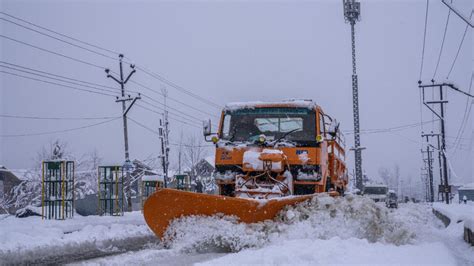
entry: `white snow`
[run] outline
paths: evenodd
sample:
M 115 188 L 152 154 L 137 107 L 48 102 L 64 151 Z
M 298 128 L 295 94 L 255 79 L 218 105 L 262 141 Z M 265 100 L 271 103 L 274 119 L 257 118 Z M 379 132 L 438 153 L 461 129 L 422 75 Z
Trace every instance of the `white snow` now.
M 164 176 L 162 175 L 145 175 L 141 177 L 142 181 L 155 181 L 164 182 Z
M 471 230 L 474 231 L 474 202 L 468 200 L 467 204 L 461 203 L 457 203 L 457 201 L 453 201 L 451 204 L 447 205 L 443 203 L 434 203 L 432 208 L 448 217 L 451 221 L 450 226 L 454 224 L 458 223 Z M 462 232 L 463 228 L 459 227 L 458 230 Z
M 354 238 L 342 239 L 337 237 L 326 240 L 320 240 L 302 239 L 285 241 L 285 242 L 272 244 L 260 249 L 249 249 L 238 253 L 232 254 L 195 265 L 321 265 L 348 264 L 371 265 L 404 265 L 408 264 L 413 265 L 456 265 L 456 261 L 451 257 L 448 250 L 440 243 L 429 243 L 418 245 L 410 245 L 398 246 L 379 243 L 371 243 L 367 240 Z
M 256 224 L 242 224 L 232 217 L 188 217 L 174 221 L 167 233 L 168 237 L 173 236 L 173 240 L 166 240 L 168 249 L 164 250 L 159 247 L 153 247 L 149 249 L 90 261 L 85 264 L 98 265 L 110 264 L 171 265 L 227 265 L 325 265 L 329 264 L 348 265 L 474 265 L 474 249 L 462 241 L 462 236 L 445 228 L 439 220 L 432 214 L 430 204 L 401 204 L 399 209 L 389 210 L 369 199 L 358 196 L 347 196 L 343 198 L 336 198 L 320 195 L 311 203 L 305 203 L 285 210 L 273 221 L 268 221 Z
M 458 188 L 458 190 L 470 190 L 474 189 L 474 183 L 469 183 L 467 184 L 466 184 Z
M 229 103 L 225 106 L 225 110 L 228 111 L 234 111 L 242 109 L 253 109 L 257 107 L 255 106 L 260 106 L 264 107 L 266 106 L 270 107 L 276 105 L 290 105 L 293 107 L 299 107 L 304 108 L 313 109 L 317 106 L 316 103 L 311 100 L 303 100 L 293 99 L 291 100 L 282 101 L 276 102 L 255 101 L 245 102 L 237 102 Z
M 145 224 L 143 216 L 141 212 L 126 213 L 123 217 L 99 216 L 91 216 L 83 217 L 76 214 L 73 219 L 61 220 L 42 220 L 41 217 L 35 216 L 24 218 L 17 218 L 13 216 L 9 216 L 1 217 L 0 224 L 0 263 L 10 257 L 41 256 L 47 254 L 61 254 L 76 249 L 78 253 L 85 246 L 100 246 L 104 243 L 114 240 L 125 240 L 130 237 L 151 236 L 153 234 Z
M 244 152 L 243 157 L 243 165 L 246 167 L 251 168 L 254 170 L 259 171 L 263 171 L 263 161 L 259 159 L 261 154 L 282 154 L 284 153 L 280 150 L 276 149 L 263 149 L 263 151 L 253 150 L 249 150 Z M 272 162 L 272 169 L 277 171 L 281 171 L 282 170 L 282 166 L 281 162 Z
M 456 223 L 459 221 L 470 220 L 474 220 L 474 202 L 469 201 L 468 204 L 453 202 L 452 203 L 448 205 L 444 203 L 438 203 L 438 202 L 433 204 L 433 208 L 446 216 L 450 219 L 452 223 Z
M 453 223 L 447 228 L 432 214 L 430 204 L 401 204 L 398 209 L 390 210 L 365 197 L 349 195 L 343 198 L 333 198 L 323 194 L 315 197 L 312 201 L 286 208 L 274 220 L 253 224 L 239 223 L 235 217 L 222 216 L 206 217 L 187 217 L 175 220 L 166 233 L 165 249 L 162 245 L 152 245 L 144 250 L 85 261 L 83 265 L 119 265 L 128 264 L 151 265 L 188 265 L 194 263 L 205 265 L 316 265 L 339 264 L 380 265 L 392 264 L 403 265 L 474 265 L 474 249 L 462 240 L 461 224 Z M 124 217 L 85 217 L 75 216 L 73 220 L 59 221 L 43 221 L 37 217 L 21 219 L 4 216 L 0 216 L 0 264 L 3 255 L 41 254 L 41 252 L 62 252 L 79 247 L 83 244 L 101 246 L 102 240 L 114 238 L 125 241 L 131 236 L 152 235 L 144 223 L 141 212 L 127 213 Z M 24 251 L 37 251 L 30 254 Z
M 306 164 L 309 160 L 309 157 L 307 152 L 303 153 L 302 153 L 298 155 L 298 157 L 302 164 Z

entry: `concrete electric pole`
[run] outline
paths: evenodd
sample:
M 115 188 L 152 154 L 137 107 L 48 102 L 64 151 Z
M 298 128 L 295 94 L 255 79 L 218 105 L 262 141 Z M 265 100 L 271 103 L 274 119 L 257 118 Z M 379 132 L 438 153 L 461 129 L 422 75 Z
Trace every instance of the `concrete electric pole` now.
M 118 83 L 121 87 L 121 97 L 117 97 L 116 102 L 122 102 L 122 112 L 124 135 L 125 161 L 123 167 L 126 172 L 126 185 L 125 183 L 126 191 L 125 191 L 128 207 L 128 211 L 132 211 L 131 192 L 131 187 L 130 172 L 133 166 L 130 160 L 129 155 L 128 135 L 127 120 L 127 114 L 131 108 L 138 99 L 141 99 L 140 94 L 133 98 L 129 95 L 125 96 L 125 85 L 136 71 L 134 66 L 132 63 L 130 66 L 132 70 L 124 80 L 123 71 L 123 65 L 122 61 L 124 56 L 121 53 L 119 56 L 119 62 L 120 76 L 121 77 L 117 78 L 110 74 L 110 69 L 104 69 L 107 74 L 107 78 L 111 78 Z M 131 101 L 130 105 L 127 108 L 126 101 Z
M 355 0 L 343 0 L 344 13 L 344 17 L 346 22 L 350 23 L 351 27 L 352 60 L 352 81 L 353 103 L 354 131 L 354 147 L 350 150 L 353 150 L 355 154 L 355 172 L 356 188 L 362 191 L 363 187 L 362 155 L 361 151 L 365 148 L 360 146 L 360 134 L 359 115 L 358 92 L 358 79 L 356 69 L 355 41 L 355 23 L 360 20 L 360 2 L 356 2 Z

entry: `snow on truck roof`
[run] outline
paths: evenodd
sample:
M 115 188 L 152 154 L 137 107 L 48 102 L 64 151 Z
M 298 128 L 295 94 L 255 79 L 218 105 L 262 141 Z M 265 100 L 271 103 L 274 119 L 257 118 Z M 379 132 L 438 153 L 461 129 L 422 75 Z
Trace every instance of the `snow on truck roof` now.
M 457 189 L 460 190 L 474 190 L 474 183 L 468 183 L 470 184 L 466 184 L 464 185 Z
M 145 175 L 143 176 L 142 177 L 142 181 L 153 181 L 164 182 L 164 176 L 162 175 Z
M 287 100 L 275 102 L 254 101 L 246 102 L 237 102 L 229 103 L 225 106 L 224 110 L 229 111 L 234 111 L 242 109 L 251 109 L 259 107 L 274 107 L 283 106 L 294 107 L 307 108 L 312 110 L 318 106 L 313 100 L 308 100 L 290 99 L 292 100 Z
M 387 185 L 381 184 L 365 184 L 364 187 L 382 187 L 387 188 Z

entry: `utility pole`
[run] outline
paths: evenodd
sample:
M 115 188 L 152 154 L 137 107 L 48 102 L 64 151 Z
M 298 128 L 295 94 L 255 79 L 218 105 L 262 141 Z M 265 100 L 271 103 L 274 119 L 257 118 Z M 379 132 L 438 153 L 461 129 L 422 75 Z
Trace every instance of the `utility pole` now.
M 449 102 L 444 99 L 443 92 L 443 88 L 448 88 L 461 93 L 469 97 L 474 98 L 474 95 L 463 91 L 458 88 L 452 84 L 448 83 L 441 83 L 435 84 L 435 80 L 431 80 L 432 84 L 423 85 L 421 79 L 418 83 L 418 87 L 422 90 L 422 94 L 423 104 L 434 114 L 440 119 L 440 129 L 441 143 L 440 151 L 442 159 L 443 170 L 442 185 L 440 185 L 440 190 L 444 192 L 445 196 L 444 194 L 446 204 L 449 204 L 449 198 L 451 191 L 451 187 L 449 186 L 448 173 L 448 168 L 446 154 L 446 147 L 445 124 L 445 106 L 443 106 Z M 439 89 L 439 100 L 433 101 L 425 101 L 425 88 L 430 88 L 434 90 Z M 435 104 L 440 104 L 439 113 L 431 107 Z
M 424 158 L 424 160 L 427 165 L 428 182 L 429 186 L 429 200 L 430 202 L 434 202 L 434 186 L 433 179 L 434 181 L 433 168 L 433 160 L 432 156 L 433 150 L 432 150 L 430 145 L 426 145 L 426 151 L 422 150 L 421 153 L 426 153 L 427 157 L 425 160 Z M 432 135 L 428 134 L 421 134 L 423 135 L 421 136 L 426 138 L 426 142 L 429 143 L 429 137 Z
M 121 77 L 117 78 L 110 74 L 110 69 L 104 69 L 107 74 L 107 78 L 111 78 L 118 83 L 121 87 L 121 97 L 117 97 L 116 102 L 122 102 L 122 112 L 124 135 L 124 139 L 125 161 L 123 167 L 126 172 L 126 185 L 125 183 L 126 191 L 125 191 L 128 207 L 128 211 L 132 211 L 131 192 L 131 170 L 133 166 L 130 160 L 129 153 L 128 137 L 127 118 L 127 114 L 131 108 L 138 99 L 141 99 L 140 94 L 133 98 L 129 95 L 126 96 L 125 91 L 125 85 L 136 71 L 134 66 L 132 63 L 130 66 L 132 70 L 124 80 L 123 67 L 123 54 L 119 54 L 119 62 L 120 76 Z M 129 104 L 128 108 L 126 102 L 131 101 L 130 106 Z
M 353 150 L 355 154 L 355 169 L 356 189 L 363 190 L 362 154 L 361 152 L 364 148 L 360 146 L 360 134 L 359 115 L 358 92 L 358 78 L 356 70 L 355 38 L 355 26 L 356 22 L 360 20 L 360 2 L 353 0 L 343 0 L 344 13 L 344 17 L 346 22 L 350 23 L 351 27 L 351 34 L 352 56 L 352 82 L 353 104 L 354 132 L 354 147 L 350 150 Z
M 168 185 L 168 180 L 169 158 L 169 150 L 170 152 L 169 143 L 169 123 L 168 119 L 167 100 L 167 93 L 168 93 L 166 89 L 162 88 L 162 93 L 164 97 L 164 109 L 163 118 L 161 119 L 160 120 L 159 135 L 161 143 L 161 156 L 162 166 L 164 178 L 164 186 L 167 187 Z

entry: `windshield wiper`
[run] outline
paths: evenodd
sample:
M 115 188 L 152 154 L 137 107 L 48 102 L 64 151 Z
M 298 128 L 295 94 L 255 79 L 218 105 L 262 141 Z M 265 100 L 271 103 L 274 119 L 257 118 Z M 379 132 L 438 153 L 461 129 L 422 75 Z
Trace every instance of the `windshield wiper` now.
M 234 140 L 236 132 L 236 128 L 237 129 L 235 125 L 232 129 L 231 134 L 231 136 L 229 140 L 231 142 Z
M 292 133 L 296 132 L 297 131 L 301 129 L 297 128 L 295 129 L 294 129 L 284 134 L 284 135 L 273 142 L 273 145 L 277 144 L 277 143 L 283 139 L 284 139 L 289 135 Z

